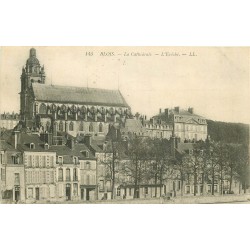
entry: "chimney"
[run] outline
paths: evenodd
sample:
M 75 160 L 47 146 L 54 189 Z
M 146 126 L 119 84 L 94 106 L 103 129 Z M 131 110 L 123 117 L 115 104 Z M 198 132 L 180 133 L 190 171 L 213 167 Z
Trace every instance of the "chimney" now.
M 145 122 L 147 120 L 147 116 L 145 114 Z
M 41 133 L 40 135 L 40 139 L 44 142 L 50 144 L 48 145 L 52 145 L 52 133 Z
M 74 138 L 72 138 L 68 140 L 68 144 L 69 148 L 73 150 L 75 145 L 75 143 Z
M 138 112 L 135 114 L 136 119 L 138 120 L 140 115 Z
M 168 120 L 169 116 L 169 109 L 167 107 L 165 110 L 165 115 L 167 118 Z
M 84 140 L 84 141 L 87 147 L 88 145 L 88 147 L 91 146 L 92 142 L 92 136 L 90 134 L 86 134 Z
M 155 119 L 154 118 L 150 118 L 150 122 L 154 125 L 155 123 Z
M 177 107 L 174 107 L 174 109 L 178 114 L 180 110 L 179 106 L 178 105 Z
M 160 107 L 159 112 L 161 114 L 162 109 Z
M 193 114 L 194 112 L 193 113 L 194 109 L 190 107 L 189 106 L 188 111 L 189 113 Z
M 20 144 L 20 131 L 14 131 L 14 143 L 15 149 L 17 149 L 17 145 Z

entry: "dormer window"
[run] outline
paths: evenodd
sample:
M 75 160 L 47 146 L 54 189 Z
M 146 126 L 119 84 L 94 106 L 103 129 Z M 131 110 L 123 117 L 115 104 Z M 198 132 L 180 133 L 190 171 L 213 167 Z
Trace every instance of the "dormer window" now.
M 12 155 L 11 160 L 12 158 L 12 164 L 19 164 L 20 160 L 19 161 L 19 156 L 17 155 Z
M 78 157 L 75 157 L 74 155 L 73 160 L 73 162 L 76 166 L 78 163 Z
M 58 164 L 61 165 L 63 164 L 63 156 L 58 156 Z
M 49 144 L 47 143 L 46 142 L 44 146 L 45 150 L 48 150 L 49 148 Z
M 80 152 L 84 155 L 82 156 L 85 156 L 87 159 L 89 156 L 89 152 L 86 150 L 84 150 Z
M 30 143 L 30 149 L 35 149 L 35 144 L 34 143 Z

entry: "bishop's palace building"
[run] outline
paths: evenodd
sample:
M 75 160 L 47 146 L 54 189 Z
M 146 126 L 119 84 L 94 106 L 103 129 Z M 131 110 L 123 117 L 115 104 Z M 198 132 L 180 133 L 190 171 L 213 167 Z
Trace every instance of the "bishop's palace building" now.
M 36 51 L 33 47 L 26 62 L 26 66 L 22 70 L 21 81 L 20 104 L 20 118 L 26 126 L 31 129 L 36 129 L 40 132 L 53 134 L 53 144 L 60 144 L 62 135 L 68 134 L 74 137 L 80 134 L 84 135 L 88 134 L 98 138 L 106 136 L 111 126 L 119 127 L 121 134 L 125 137 L 131 135 L 147 136 L 152 137 L 165 138 L 169 139 L 173 134 L 182 141 L 205 140 L 207 136 L 207 124 L 205 118 L 194 114 L 192 107 L 187 110 L 182 110 L 178 107 L 161 111 L 149 120 L 144 116 L 137 113 L 132 115 L 130 106 L 129 106 L 119 90 L 115 90 L 99 89 L 83 87 L 72 87 L 46 84 L 46 77 L 44 67 L 40 63 L 36 56 Z

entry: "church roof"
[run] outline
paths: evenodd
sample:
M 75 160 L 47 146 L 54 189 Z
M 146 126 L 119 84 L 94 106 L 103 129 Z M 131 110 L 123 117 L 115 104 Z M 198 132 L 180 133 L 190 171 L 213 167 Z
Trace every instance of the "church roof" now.
M 68 103 L 96 105 L 118 106 L 121 107 L 129 107 L 119 90 L 114 90 L 102 89 L 82 87 L 74 87 L 54 85 L 49 85 L 37 83 L 33 83 L 33 90 L 36 100 L 40 101 L 51 102 Z

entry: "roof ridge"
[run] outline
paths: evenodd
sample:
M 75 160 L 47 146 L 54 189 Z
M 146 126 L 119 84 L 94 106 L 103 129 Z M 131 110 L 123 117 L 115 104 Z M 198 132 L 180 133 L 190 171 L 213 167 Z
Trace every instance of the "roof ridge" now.
M 33 86 L 39 86 L 46 87 L 61 88 L 70 88 L 85 89 L 89 90 L 108 91 L 119 92 L 120 94 L 122 93 L 118 90 L 114 89 L 112 89 L 96 88 L 84 86 L 83 87 L 79 86 L 73 86 L 63 85 L 59 85 L 55 84 L 57 85 L 51 84 L 53 85 L 48 84 L 34 83 L 33 82 Z

